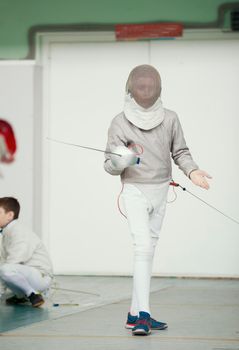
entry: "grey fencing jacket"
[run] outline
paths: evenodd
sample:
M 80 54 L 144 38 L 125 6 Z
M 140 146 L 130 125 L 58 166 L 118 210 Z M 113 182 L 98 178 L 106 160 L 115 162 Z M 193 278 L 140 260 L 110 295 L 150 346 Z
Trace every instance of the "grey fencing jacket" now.
M 178 117 L 176 113 L 165 108 L 165 113 L 163 121 L 157 126 L 149 130 L 144 130 L 137 127 L 128 120 L 123 112 L 118 115 L 113 119 L 108 132 L 108 140 L 106 150 L 112 152 L 114 148 L 120 145 L 126 146 L 130 143 L 138 144 L 142 146 L 144 151 L 140 156 L 140 163 L 129 167 L 122 171 L 114 167 L 110 158 L 110 154 L 105 153 L 104 169 L 112 175 L 121 175 L 121 179 L 123 183 L 159 184 L 172 180 L 172 171 L 171 158 L 178 167 L 183 171 L 188 177 L 192 170 L 198 169 L 197 165 L 194 161 L 186 144 L 184 137 L 182 128 Z

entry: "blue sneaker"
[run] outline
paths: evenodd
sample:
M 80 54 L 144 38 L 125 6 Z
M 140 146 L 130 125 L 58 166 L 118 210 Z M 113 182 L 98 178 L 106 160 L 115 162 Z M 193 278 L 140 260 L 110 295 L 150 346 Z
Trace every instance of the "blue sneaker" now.
M 151 333 L 151 329 L 150 314 L 146 312 L 141 311 L 140 313 L 139 311 L 139 316 L 133 329 L 132 330 L 132 334 L 135 335 L 148 335 Z
M 156 320 L 152 318 L 150 318 L 151 325 L 151 329 L 156 330 L 163 330 L 168 328 L 168 327 L 167 323 L 161 322 Z M 126 329 L 133 329 L 135 327 L 138 316 L 134 316 L 129 313 L 128 312 L 127 319 L 125 326 Z
M 151 329 L 156 330 L 163 330 L 168 328 L 168 327 L 167 323 L 162 322 L 158 321 L 154 320 L 156 319 L 150 318 L 151 328 Z
M 127 319 L 125 326 L 126 329 L 131 329 L 135 327 L 137 319 L 138 319 L 138 316 L 134 316 L 129 313 L 128 312 Z

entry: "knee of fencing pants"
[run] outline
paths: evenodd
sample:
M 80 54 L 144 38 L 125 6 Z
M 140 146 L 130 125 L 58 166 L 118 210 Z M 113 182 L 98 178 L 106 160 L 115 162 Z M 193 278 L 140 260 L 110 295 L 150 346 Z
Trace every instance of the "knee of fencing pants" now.
M 136 245 L 135 243 L 134 248 L 134 255 L 137 256 L 148 258 L 146 257 L 152 257 L 154 254 L 154 247 L 151 241 L 147 244 L 145 244 L 139 245 L 141 244 Z
M 156 237 L 152 235 L 151 238 L 151 242 L 153 249 L 154 251 L 156 247 L 159 239 L 159 238 L 157 235 Z
M 6 264 L 8 263 L 1 265 L 0 268 L 0 277 L 3 281 L 4 280 L 8 279 L 8 277 L 15 274 L 16 273 L 16 269 L 14 265 L 15 264 Z
M 162 208 L 153 214 L 150 218 L 149 224 L 151 232 L 151 237 L 154 238 L 159 238 L 159 237 L 161 230 L 165 214 L 166 206 L 165 204 Z

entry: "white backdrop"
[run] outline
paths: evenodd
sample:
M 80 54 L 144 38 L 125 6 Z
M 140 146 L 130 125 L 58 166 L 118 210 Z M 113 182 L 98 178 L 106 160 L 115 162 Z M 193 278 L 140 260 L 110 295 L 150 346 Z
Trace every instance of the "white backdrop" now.
M 45 47 L 43 86 L 44 97 L 43 120 L 44 125 L 43 140 L 44 159 L 43 168 L 43 206 L 44 240 L 50 251 L 56 273 L 105 274 L 130 274 L 132 270 L 132 252 L 131 241 L 126 220 L 119 214 L 116 204 L 117 196 L 121 188 L 119 177 L 113 177 L 103 171 L 104 154 L 47 141 L 46 136 L 64 141 L 104 149 L 106 144 L 108 127 L 112 118 L 122 110 L 125 83 L 129 72 L 135 65 L 145 63 L 153 64 L 161 73 L 163 85 L 162 97 L 165 107 L 177 111 L 183 126 L 187 142 L 196 162 L 213 176 L 211 190 L 207 192 L 193 186 L 187 178 L 174 166 L 174 179 L 194 193 L 234 217 L 239 217 L 237 201 L 239 187 L 237 182 L 238 166 L 238 133 L 239 127 L 237 105 L 239 69 L 239 48 L 238 41 L 162 41 L 123 43 L 96 43 L 68 42 L 53 42 Z M 162 275 L 225 276 L 239 276 L 239 233 L 238 226 L 178 189 L 178 198 L 175 203 L 169 204 L 154 265 L 154 273 Z
M 10 164 L 6 164 L 0 163 L 0 197 L 7 196 L 13 196 L 19 199 L 21 206 L 21 210 L 20 217 L 28 226 L 32 227 L 33 221 L 33 179 L 34 175 L 33 166 L 34 149 L 33 144 L 33 99 L 34 61 L 2 61 L 0 64 L 0 119 L 4 119 L 11 123 L 16 135 L 16 139 L 18 148 L 14 162 Z

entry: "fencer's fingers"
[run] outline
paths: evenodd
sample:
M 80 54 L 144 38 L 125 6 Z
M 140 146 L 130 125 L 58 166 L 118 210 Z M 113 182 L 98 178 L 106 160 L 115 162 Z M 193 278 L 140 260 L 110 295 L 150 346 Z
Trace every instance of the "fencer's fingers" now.
M 210 187 L 207 181 L 205 180 L 201 182 L 200 187 L 201 187 L 208 190 Z
M 197 185 L 202 188 L 207 189 L 209 189 L 209 185 L 204 176 L 201 173 L 200 175 L 198 174 L 199 175 L 194 178 L 196 179 L 193 179 L 193 183 L 196 185 Z
M 211 175 L 204 171 L 203 170 L 201 174 L 206 177 L 210 179 L 212 179 L 212 176 Z

